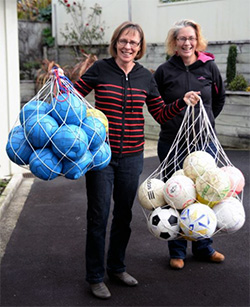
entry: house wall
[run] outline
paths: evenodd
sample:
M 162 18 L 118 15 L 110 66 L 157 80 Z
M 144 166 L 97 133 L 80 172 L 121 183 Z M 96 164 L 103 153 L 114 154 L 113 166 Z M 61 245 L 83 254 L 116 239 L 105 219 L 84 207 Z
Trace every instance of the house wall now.
M 216 130 L 220 141 L 222 145 L 235 148 L 242 148 L 250 150 L 250 93 L 244 92 L 227 92 L 226 97 L 226 102 L 222 112 L 220 114 L 216 120 Z
M 175 21 L 182 19 L 192 19 L 198 22 L 201 26 L 205 37 L 210 41 L 220 41 L 243 40 L 249 39 L 250 19 L 250 0 L 189 0 L 171 3 L 162 3 L 158 0 L 131 0 L 131 13 L 133 22 L 139 23 L 143 29 L 148 43 L 161 43 L 165 41 L 168 30 Z M 115 28 L 124 21 L 129 20 L 129 15 L 128 0 L 100 0 L 95 1 L 102 6 L 102 14 L 101 19 L 104 23 L 105 27 L 105 34 L 104 41 L 108 43 Z M 53 30 L 57 35 L 58 45 L 64 45 L 65 43 L 61 33 L 65 28 L 65 23 L 72 23 L 71 15 L 67 14 L 63 6 L 59 4 L 57 0 L 52 0 L 53 18 Z M 86 8 L 93 6 L 93 0 L 84 0 Z M 74 0 L 68 0 L 68 4 L 72 4 Z M 86 12 L 85 17 L 90 12 Z
M 164 43 L 169 29 L 177 20 L 186 18 L 195 20 L 201 25 L 203 34 L 209 43 L 207 51 L 213 53 L 224 80 L 226 79 L 226 67 L 229 45 L 236 44 L 238 49 L 237 64 L 237 72 L 242 74 L 250 83 L 250 0 L 191 0 L 169 3 L 163 3 L 158 0 L 130 0 L 132 20 L 140 24 L 144 31 L 148 47 L 146 55 L 139 61 L 146 67 L 155 70 L 166 58 Z M 96 2 L 102 6 L 102 12 L 101 21 L 103 21 L 105 26 L 105 34 L 104 41 L 108 45 L 114 29 L 122 22 L 129 19 L 129 15 L 128 0 L 99 0 Z M 65 8 L 59 4 L 57 0 L 52 0 L 53 18 L 53 32 L 57 34 L 57 43 L 60 48 L 65 48 L 65 42 L 61 34 L 65 28 L 65 23 L 72 24 L 71 15 L 66 13 Z M 64 62 L 65 56 L 59 50 L 59 62 L 64 64 L 70 64 L 69 57 Z M 86 8 L 93 6 L 93 0 L 84 0 Z M 68 2 L 71 6 L 74 0 L 68 0 Z M 87 10 L 85 17 L 90 13 Z
M 250 150 L 250 93 L 244 92 L 229 92 L 229 90 L 226 94 L 226 99 L 224 108 L 220 114 L 216 119 L 216 132 L 219 140 L 222 146 L 231 148 L 244 149 Z M 144 109 L 145 125 L 145 135 L 146 139 L 157 140 L 159 139 L 160 125 L 152 118 L 145 105 Z
M 0 146 L 0 178 L 8 177 L 11 174 L 20 172 L 21 168 L 16 165 L 9 160 L 5 148 L 7 143 L 9 131 L 13 126 L 20 110 L 19 66 L 18 42 L 17 9 L 16 0 L 0 0 L 0 52 L 1 74 L 0 90 L 1 96 L 0 128 L 1 137 Z
M 50 23 L 42 22 L 29 22 L 22 20 L 18 20 L 18 28 L 19 50 L 19 58 L 20 62 L 34 61 L 38 61 L 42 59 L 43 57 L 42 35 L 42 31 L 45 29 L 50 27 Z
M 235 41 L 214 41 L 208 42 L 207 52 L 214 54 L 215 58 L 215 62 L 220 70 L 223 80 L 226 80 L 227 59 L 228 55 L 229 47 L 233 44 L 237 46 L 237 53 L 236 70 L 238 74 L 242 74 L 250 84 L 250 40 L 241 41 L 237 40 Z M 140 61 L 140 63 L 149 69 L 156 70 L 159 65 L 163 63 L 166 59 L 166 54 L 165 47 L 163 43 L 159 44 L 148 44 L 146 53 L 144 57 Z
M 244 41 L 228 41 L 208 42 L 207 51 L 215 55 L 215 61 L 221 73 L 223 80 L 226 80 L 227 59 L 228 55 L 229 47 L 234 43 L 237 47 L 237 54 L 236 69 L 238 74 L 243 74 L 247 81 L 250 83 L 250 40 L 246 40 Z M 164 43 L 154 44 L 149 43 L 145 54 L 143 58 L 138 61 L 147 68 L 152 71 L 156 70 L 159 65 L 166 61 L 166 55 Z M 57 55 L 58 57 L 56 61 L 63 67 L 77 63 L 74 55 L 69 47 L 61 46 L 58 51 Z M 99 59 L 110 56 L 108 53 L 108 47 L 104 48 L 102 46 L 102 51 L 99 56 Z M 51 60 L 55 60 L 55 54 L 53 50 L 48 50 L 48 58 Z

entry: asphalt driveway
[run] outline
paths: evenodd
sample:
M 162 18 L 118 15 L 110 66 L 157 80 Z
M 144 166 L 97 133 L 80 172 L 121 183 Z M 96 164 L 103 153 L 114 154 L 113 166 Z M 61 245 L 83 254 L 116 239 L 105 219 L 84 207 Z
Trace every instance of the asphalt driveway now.
M 111 300 L 104 301 L 100 300 L 92 296 L 85 280 L 85 260 L 86 206 L 85 178 L 74 181 L 63 178 L 58 178 L 49 182 L 36 178 L 30 190 L 14 230 L 8 243 L 1 265 L 1 306 L 135 306 L 249 306 L 249 265 L 250 261 L 249 222 L 250 207 L 249 182 L 249 151 L 226 151 L 232 163 L 243 171 L 246 181 L 244 193 L 244 205 L 247 218 L 243 227 L 234 234 L 218 236 L 214 238 L 214 248 L 226 255 L 225 263 L 219 264 L 209 263 L 195 260 L 191 255 L 190 244 L 184 270 L 178 271 L 170 270 L 167 244 L 163 241 L 157 239 L 148 232 L 144 215 L 137 199 L 134 208 L 134 215 L 132 225 L 133 230 L 127 253 L 127 270 L 138 279 L 139 283 L 138 287 L 132 288 L 126 287 L 113 283 L 107 279 L 106 282 L 112 294 Z M 144 170 L 141 178 L 141 182 L 153 172 L 158 165 L 158 157 L 145 158 Z

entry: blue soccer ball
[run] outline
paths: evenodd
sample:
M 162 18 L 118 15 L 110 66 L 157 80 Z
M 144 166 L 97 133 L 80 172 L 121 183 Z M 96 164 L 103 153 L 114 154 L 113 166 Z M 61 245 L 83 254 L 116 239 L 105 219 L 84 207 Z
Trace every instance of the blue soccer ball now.
M 93 156 L 89 150 L 87 150 L 83 156 L 78 160 L 77 161 L 69 160 L 65 158 L 63 160 L 63 165 L 62 174 L 65 175 L 66 178 L 71 179 L 77 179 L 84 175 L 89 169 L 91 167 L 92 163 Z
M 33 116 L 26 121 L 28 122 L 25 122 L 24 127 L 25 133 L 27 138 L 30 142 L 35 148 L 42 148 L 49 145 L 51 138 L 57 130 L 59 128 L 58 124 L 55 119 L 50 116 L 50 115 L 43 114 L 39 114 Z
M 51 180 L 57 177 L 61 174 L 62 167 L 62 163 L 58 158 L 52 151 L 52 150 L 48 148 L 43 148 L 45 149 L 38 149 L 32 153 L 30 157 L 29 162 L 30 171 L 37 177 L 44 180 Z
M 34 115 L 41 114 L 47 114 L 47 111 L 48 113 L 50 107 L 48 103 L 44 101 L 35 100 L 31 100 L 33 101 L 30 101 L 23 106 L 19 114 L 19 118 L 21 125 L 24 125 L 24 121 L 25 122 Z
M 69 124 L 80 125 L 81 121 L 86 117 L 86 106 L 84 102 L 79 98 L 75 95 L 68 92 L 66 93 L 62 93 L 53 99 L 50 106 L 50 115 L 57 121 L 59 125 L 65 124 Z
M 27 165 L 29 162 L 30 155 L 32 154 L 33 150 L 30 145 L 27 141 L 25 135 L 23 127 L 21 125 L 14 127 L 10 132 L 8 137 L 8 141 L 6 146 L 6 150 L 7 154 L 11 161 L 19 165 Z
M 82 127 L 88 136 L 89 144 L 89 149 L 94 151 L 98 149 L 105 140 L 106 138 L 106 129 L 103 123 L 98 119 L 94 117 L 90 116 L 88 118 L 87 116 L 83 122 L 83 123 Z
M 78 126 L 69 124 L 71 125 L 64 125 L 60 126 L 58 130 L 52 139 L 52 149 L 53 151 L 59 158 L 66 157 L 73 160 L 77 160 L 81 158 L 83 156 L 87 149 L 88 145 L 88 138 L 86 134 L 82 128 Z
M 91 151 L 91 152 L 93 156 L 93 168 L 92 166 L 91 170 L 100 170 L 104 168 L 110 163 L 111 157 L 111 149 L 108 143 L 104 142 L 103 143 L 96 151 Z

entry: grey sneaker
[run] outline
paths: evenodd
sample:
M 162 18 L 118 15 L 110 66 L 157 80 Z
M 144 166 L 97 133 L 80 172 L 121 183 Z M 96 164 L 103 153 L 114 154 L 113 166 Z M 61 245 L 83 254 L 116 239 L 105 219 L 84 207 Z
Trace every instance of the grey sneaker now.
M 107 299 L 111 297 L 111 294 L 109 290 L 105 284 L 104 282 L 99 282 L 101 283 L 91 284 L 90 285 L 91 292 L 93 293 L 94 297 L 95 296 L 102 299 Z
M 136 286 L 138 283 L 138 281 L 132 276 L 126 272 L 123 272 L 119 273 L 108 273 L 110 279 L 113 280 L 121 282 L 126 285 L 129 286 Z

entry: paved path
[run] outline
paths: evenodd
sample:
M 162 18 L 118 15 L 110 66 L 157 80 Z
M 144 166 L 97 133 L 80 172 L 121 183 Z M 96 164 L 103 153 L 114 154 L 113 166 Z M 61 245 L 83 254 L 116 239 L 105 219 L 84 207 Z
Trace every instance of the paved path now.
M 134 288 L 123 287 L 106 280 L 113 297 L 105 302 L 94 298 L 90 293 L 85 278 L 85 263 L 84 254 L 86 227 L 86 203 L 85 182 L 84 178 L 74 181 L 61 178 L 48 182 L 37 179 L 25 178 L 4 216 L 1 224 L 4 240 L 7 246 L 1 250 L 4 254 L 1 265 L 1 306 L 131 306 L 249 306 L 249 255 L 250 251 L 249 236 L 249 208 L 250 204 L 249 185 L 249 151 L 227 151 L 228 155 L 233 164 L 243 170 L 246 180 L 246 187 L 244 193 L 244 204 L 247 216 L 246 222 L 242 229 L 234 234 L 215 237 L 213 246 L 227 256 L 224 264 L 216 264 L 193 260 L 189 246 L 185 268 L 180 271 L 170 270 L 168 251 L 166 243 L 153 237 L 147 230 L 145 218 L 137 199 L 134 207 L 133 230 L 126 258 L 127 268 L 140 282 L 139 286 Z M 158 165 L 158 157 L 150 157 L 145 159 L 144 171 L 141 177 L 141 182 L 153 172 Z

